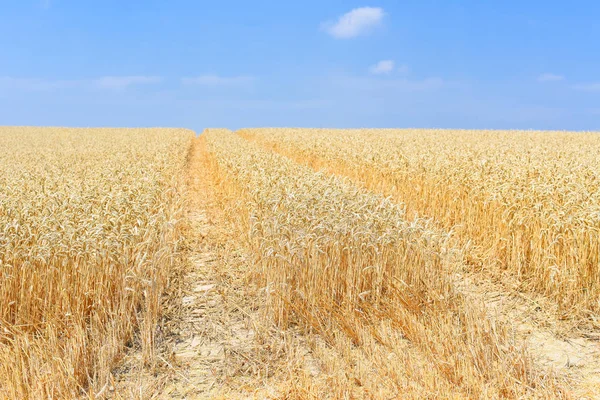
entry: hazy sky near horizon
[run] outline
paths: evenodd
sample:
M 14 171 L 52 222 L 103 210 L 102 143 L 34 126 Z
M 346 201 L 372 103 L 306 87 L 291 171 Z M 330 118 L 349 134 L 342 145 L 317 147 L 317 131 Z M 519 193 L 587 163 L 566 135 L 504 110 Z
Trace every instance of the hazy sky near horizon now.
M 600 130 L 600 1 L 451 1 L 443 0 L 401 1 L 257 1 L 109 0 L 51 0 L 0 1 L 0 125 L 121 126 L 175 126 L 201 130 L 206 127 L 295 126 L 318 127 L 413 127 Z

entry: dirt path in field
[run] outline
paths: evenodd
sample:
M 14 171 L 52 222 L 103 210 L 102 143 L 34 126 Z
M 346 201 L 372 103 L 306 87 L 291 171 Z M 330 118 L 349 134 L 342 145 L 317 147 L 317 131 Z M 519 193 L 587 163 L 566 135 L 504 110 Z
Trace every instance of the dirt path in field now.
M 217 203 L 217 177 L 211 175 L 204 140 L 198 137 L 193 143 L 188 162 L 188 225 L 186 249 L 187 267 L 181 280 L 179 293 L 166 300 L 166 306 L 175 300 L 181 304 L 174 304 L 160 350 L 153 366 L 142 366 L 139 352 L 133 351 L 126 358 L 108 397 L 118 399 L 219 399 L 276 398 L 278 391 L 273 382 L 274 378 L 279 378 L 277 369 L 285 363 L 289 343 L 259 323 L 261 307 L 257 289 L 248 283 L 247 275 L 250 264 L 231 233 L 236 231 L 227 227 L 223 207 Z
M 513 326 L 517 336 L 533 356 L 536 364 L 543 369 L 559 374 L 569 380 L 576 399 L 600 399 L 600 332 L 589 330 L 583 332 L 573 329 L 572 325 L 559 320 L 554 305 L 546 301 L 543 297 L 519 292 L 503 282 L 499 282 L 486 273 L 474 273 L 463 267 L 456 275 L 456 287 L 464 294 L 485 305 L 490 317 Z M 313 167 L 311 163 L 249 137 L 243 136 L 248 140 L 253 141 L 268 150 L 289 158 L 300 164 Z M 363 183 L 355 181 L 355 184 L 369 190 Z M 336 171 L 325 169 L 328 174 L 336 174 Z M 353 176 L 343 176 L 353 180 Z M 508 276 L 507 282 L 512 281 Z
M 265 322 L 263 294 L 248 276 L 252 271 L 252 262 L 240 245 L 240 240 L 235 235 L 238 230 L 228 225 L 230 220 L 224 215 L 229 211 L 220 202 L 218 178 L 211 169 L 204 140 L 201 136 L 195 140 L 190 153 L 188 177 L 189 204 L 188 217 L 189 226 L 187 247 L 188 267 L 183 280 L 177 316 L 169 323 L 170 330 L 154 368 L 136 368 L 136 354 L 132 355 L 126 372 L 120 376 L 117 390 L 111 388 L 113 398 L 124 399 L 271 399 L 314 398 L 307 395 L 327 392 L 329 373 L 322 370 L 319 362 L 313 354 L 314 348 L 325 347 L 314 341 L 309 345 L 306 337 L 292 330 L 284 332 Z M 341 369 L 334 373 L 344 373 Z
M 566 329 L 551 311 L 554 306 L 540 296 L 534 297 L 514 290 L 510 291 L 505 286 L 491 281 L 489 276 L 482 273 L 472 274 L 457 274 L 457 287 L 465 294 L 484 303 L 490 316 L 513 326 L 520 341 L 525 344 L 539 366 L 549 371 L 555 372 L 567 379 L 576 399 L 600 399 L 600 337 L 591 332 L 580 332 Z
M 368 362 L 360 349 L 352 349 L 350 343 L 340 342 L 341 352 L 333 349 L 317 335 L 304 336 L 293 328 L 283 331 L 270 324 L 264 316 L 264 290 L 254 286 L 248 276 L 252 271 L 253 262 L 241 247 L 239 238 L 234 235 L 240 230 L 228 225 L 227 208 L 220 201 L 219 177 L 211 170 L 204 139 L 197 138 L 190 153 L 188 177 L 189 202 L 186 254 L 188 264 L 185 275 L 181 279 L 181 291 L 165 301 L 165 306 L 171 309 L 154 365 L 142 365 L 140 351 L 132 349 L 116 372 L 114 382 L 94 398 L 127 399 L 318 399 L 365 398 L 365 388 L 357 383 L 364 367 Z M 372 381 L 375 386 L 388 378 L 376 376 Z M 178 299 L 179 304 L 173 305 L 173 299 Z
M 354 346 L 350 339 L 341 334 L 333 345 L 315 334 L 305 335 L 293 328 L 283 331 L 272 325 L 264 315 L 264 289 L 254 286 L 249 276 L 253 270 L 253 261 L 241 247 L 240 238 L 235 236 L 239 230 L 231 226 L 218 184 L 220 178 L 211 169 L 203 137 L 194 142 L 189 163 L 189 217 L 188 247 L 189 269 L 183 280 L 179 317 L 172 321 L 167 346 L 169 353 L 159 357 L 156 369 L 140 374 L 126 374 L 122 380 L 129 381 L 116 397 L 124 399 L 327 399 L 398 398 L 398 389 L 392 382 L 396 373 L 407 375 L 405 398 L 423 398 L 413 394 L 425 392 L 414 379 L 425 380 L 436 374 L 425 365 L 427 359 L 401 337 L 395 338 L 401 344 L 402 354 L 396 356 L 374 339 L 362 348 Z M 410 361 L 410 369 L 395 359 L 400 356 Z M 443 393 L 452 394 L 454 389 L 449 387 Z
M 271 339 L 260 323 L 260 307 L 255 288 L 248 284 L 247 274 L 251 269 L 243 251 L 236 247 L 236 241 L 228 232 L 222 213 L 226 211 L 217 202 L 215 180 L 208 167 L 204 139 L 198 138 L 194 142 L 189 163 L 189 261 L 189 271 L 184 280 L 181 316 L 174 339 L 173 353 L 171 357 L 171 377 L 159 392 L 156 398 L 183 399 L 248 398 L 258 393 L 265 395 L 277 393 L 268 381 L 275 371 L 269 371 L 285 353 L 285 349 L 266 347 L 278 341 Z

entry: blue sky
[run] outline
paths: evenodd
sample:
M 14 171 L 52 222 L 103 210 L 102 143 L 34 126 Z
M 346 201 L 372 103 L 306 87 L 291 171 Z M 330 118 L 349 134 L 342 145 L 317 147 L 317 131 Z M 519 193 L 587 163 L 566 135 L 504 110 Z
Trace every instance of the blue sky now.
M 183 126 L 199 131 L 206 127 L 291 126 L 318 127 L 415 127 L 600 130 L 600 1 L 453 1 L 443 0 L 401 1 L 256 1 L 60 0 L 0 1 L 0 125 L 121 126 Z

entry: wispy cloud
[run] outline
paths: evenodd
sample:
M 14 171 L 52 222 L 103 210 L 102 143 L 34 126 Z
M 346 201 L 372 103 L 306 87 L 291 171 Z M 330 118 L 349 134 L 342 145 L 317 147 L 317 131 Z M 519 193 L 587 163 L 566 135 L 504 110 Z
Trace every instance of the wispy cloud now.
M 124 89 L 136 85 L 153 84 L 158 83 L 163 79 L 155 76 L 105 76 L 100 78 L 72 80 L 58 80 L 31 78 L 5 77 L 0 77 L 0 87 L 11 90 L 38 91 L 46 91 L 67 89 L 78 88 L 82 89 L 87 88 L 114 89 Z
M 124 89 L 131 86 L 138 85 L 143 85 L 160 83 L 162 80 L 162 78 L 155 76 L 105 76 L 93 80 L 93 84 L 98 87 L 108 89 Z
M 592 83 L 587 83 L 577 84 L 570 86 L 574 89 L 582 91 L 591 92 L 600 92 L 600 82 L 594 82 Z
M 372 65 L 369 69 L 370 73 L 375 74 L 388 74 L 392 72 L 393 71 L 395 66 L 395 62 L 392 60 L 383 60 L 376 63 L 378 64 Z
M 409 75 L 410 69 L 408 65 L 402 65 L 396 66 L 395 61 L 391 60 L 383 60 L 369 67 L 369 72 L 374 75 L 389 75 L 393 73 L 396 73 L 402 76 Z
M 48 80 L 33 78 L 24 78 L 5 76 L 0 78 L 0 87 L 7 89 L 13 90 L 36 91 L 45 91 L 70 88 L 81 86 L 84 81 L 78 80 Z
M 368 33 L 374 28 L 381 24 L 385 15 L 383 8 L 371 7 L 362 7 L 360 8 L 356 8 L 338 18 L 337 22 L 324 22 L 321 26 L 325 31 L 335 38 L 340 39 L 347 39 L 356 37 Z
M 200 75 L 202 76 L 184 78 L 180 81 L 184 84 L 187 85 L 214 86 L 212 87 L 221 86 L 245 86 L 251 84 L 257 80 L 253 77 L 247 76 L 241 76 L 225 77 L 217 75 Z
M 538 82 L 551 82 L 562 81 L 565 79 L 564 76 L 551 73 L 544 73 L 540 75 L 539 75 L 537 79 Z

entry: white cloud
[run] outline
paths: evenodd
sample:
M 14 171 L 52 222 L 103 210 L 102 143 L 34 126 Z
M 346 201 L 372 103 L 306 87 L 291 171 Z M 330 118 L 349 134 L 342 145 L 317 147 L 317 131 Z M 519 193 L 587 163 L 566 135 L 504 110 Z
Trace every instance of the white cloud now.
M 380 61 L 376 64 L 370 67 L 369 70 L 372 74 L 387 74 L 391 73 L 394 69 L 396 63 L 392 60 L 383 60 L 381 61 Z
M 562 81 L 565 79 L 564 76 L 550 73 L 545 73 L 538 76 L 537 80 L 540 82 L 551 82 Z
M 588 83 L 572 85 L 571 87 L 574 89 L 582 91 L 591 92 L 600 92 L 600 82 L 596 82 L 594 83 Z
M 255 78 L 247 76 L 224 77 L 216 75 L 201 75 L 201 76 L 189 78 L 184 78 L 181 80 L 183 84 L 190 85 L 213 86 L 242 86 L 250 84 L 254 82 Z
M 356 8 L 341 16 L 339 18 L 336 23 L 330 22 L 322 24 L 322 28 L 333 37 L 340 39 L 344 39 L 353 38 L 369 32 L 375 27 L 381 24 L 385 14 L 382 8 L 372 7 L 363 7 L 359 8 Z
M 395 61 L 391 60 L 382 60 L 376 64 L 369 67 L 369 72 L 375 75 L 390 74 L 396 71 L 400 75 L 405 76 L 409 74 L 410 70 L 409 66 L 403 64 L 396 67 Z
M 93 80 L 93 84 L 98 87 L 102 88 L 113 89 L 123 89 L 135 85 L 155 84 L 160 82 L 162 79 L 156 76 L 105 76 Z

